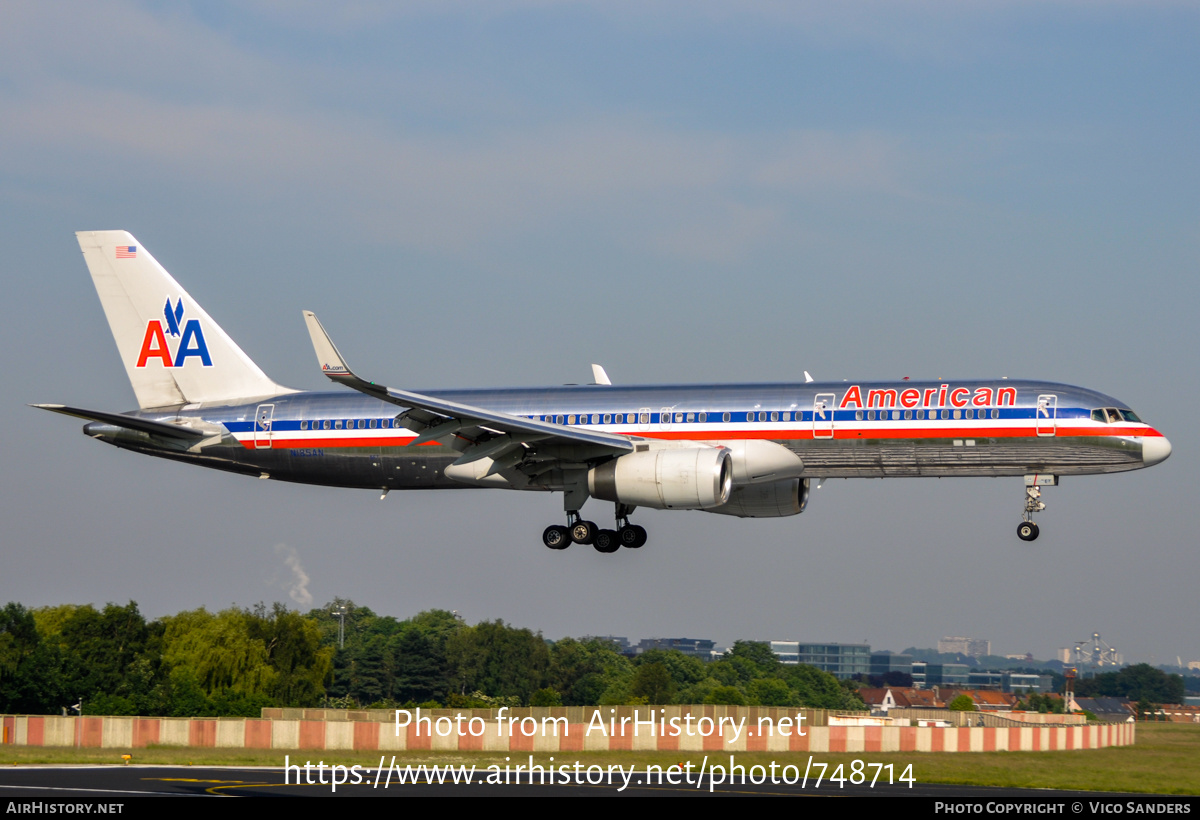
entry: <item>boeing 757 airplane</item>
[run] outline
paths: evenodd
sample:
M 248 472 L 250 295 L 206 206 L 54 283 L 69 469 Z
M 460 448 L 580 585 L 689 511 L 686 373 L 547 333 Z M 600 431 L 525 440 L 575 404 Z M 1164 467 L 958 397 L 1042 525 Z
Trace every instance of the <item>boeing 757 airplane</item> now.
M 1129 471 L 1157 464 L 1171 455 L 1171 443 L 1121 401 L 1091 390 L 1054 383 L 1002 379 L 919 382 L 613 386 L 600 366 L 593 365 L 595 385 L 417 392 L 387 387 L 356 376 L 313 313 L 303 312 L 322 373 L 344 388 L 328 392 L 295 391 L 272 382 L 129 232 L 88 230 L 77 237 L 138 401 L 138 410 L 119 413 L 52 404 L 37 407 L 87 419 L 83 433 L 124 449 L 262 478 L 378 491 L 477 487 L 563 492 L 566 524 L 546 527 L 542 542 L 553 550 L 588 543 L 604 554 L 645 545 L 647 530 L 629 520 L 636 507 L 700 511 L 744 517 L 783 517 L 804 512 L 813 480 L 848 478 L 1006 476 L 1024 479 L 1024 509 L 1017 535 L 1028 542 L 1039 537 L 1033 515 L 1045 509 L 1040 490 L 1063 476 Z M 589 497 L 614 503 L 615 529 L 600 528 L 580 514 Z

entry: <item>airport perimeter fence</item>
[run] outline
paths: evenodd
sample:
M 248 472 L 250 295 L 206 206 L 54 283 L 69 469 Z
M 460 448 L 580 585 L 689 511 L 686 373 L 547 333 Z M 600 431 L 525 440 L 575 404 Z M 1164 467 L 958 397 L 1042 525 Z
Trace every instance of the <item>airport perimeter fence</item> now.
M 0 715 L 0 741 L 18 746 L 135 749 L 151 746 L 276 750 L 306 750 L 542 753 L 629 751 L 816 753 L 1046 751 L 1090 749 L 1134 744 L 1135 724 L 1054 725 L 997 727 L 981 726 L 810 725 L 803 710 L 706 706 L 698 707 L 640 707 L 619 708 L 605 715 L 593 708 L 587 717 L 573 707 L 508 710 L 407 710 L 397 719 L 352 719 L 352 713 L 288 715 L 241 718 L 81 717 Z M 846 715 L 847 720 L 870 719 L 864 715 Z

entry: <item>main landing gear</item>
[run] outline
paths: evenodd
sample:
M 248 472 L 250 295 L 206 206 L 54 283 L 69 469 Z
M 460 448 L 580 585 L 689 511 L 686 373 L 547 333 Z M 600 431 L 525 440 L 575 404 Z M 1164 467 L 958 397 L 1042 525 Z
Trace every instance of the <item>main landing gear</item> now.
M 1025 476 L 1025 486 L 1026 496 L 1022 522 L 1018 525 L 1017 532 L 1019 538 L 1024 541 L 1030 542 L 1037 539 L 1040 531 L 1038 526 L 1033 520 L 1033 515 L 1046 509 L 1045 503 L 1041 501 L 1041 486 L 1053 486 L 1057 484 L 1057 477 L 1036 474 Z
M 600 529 L 593 522 L 582 520 L 578 510 L 568 512 L 568 526 L 552 525 L 546 528 L 543 534 L 543 542 L 546 547 L 556 550 L 567 549 L 572 543 L 592 545 L 598 552 L 609 554 L 616 552 L 622 547 L 634 549 L 642 547 L 647 542 L 647 533 L 644 527 L 629 523 L 628 517 L 634 508 L 617 503 L 616 508 L 616 530 Z

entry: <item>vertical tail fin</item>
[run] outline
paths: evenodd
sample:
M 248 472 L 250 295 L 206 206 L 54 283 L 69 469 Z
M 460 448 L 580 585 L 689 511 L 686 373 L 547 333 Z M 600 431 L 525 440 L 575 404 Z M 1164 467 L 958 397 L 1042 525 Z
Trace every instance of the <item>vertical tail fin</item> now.
M 258 397 L 293 392 L 272 382 L 128 231 L 83 231 L 76 234 L 139 404 L 143 408 Z

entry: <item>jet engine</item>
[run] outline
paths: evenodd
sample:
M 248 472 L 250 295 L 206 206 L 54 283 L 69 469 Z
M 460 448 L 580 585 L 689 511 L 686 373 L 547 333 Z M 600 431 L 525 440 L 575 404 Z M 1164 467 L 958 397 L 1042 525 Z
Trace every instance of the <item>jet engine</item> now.
M 588 471 L 588 490 L 593 497 L 633 506 L 642 506 L 657 509 L 684 509 L 703 510 L 719 507 L 730 501 L 733 476 L 733 459 L 726 448 L 691 447 L 687 448 L 653 450 L 623 455 Z
M 720 507 L 706 509 L 707 512 L 745 517 L 764 518 L 792 516 L 803 512 L 807 505 L 810 489 L 809 479 L 797 479 L 793 478 L 768 483 L 737 486 L 733 491 L 728 502 Z

